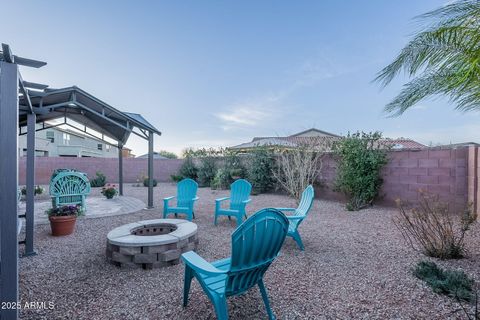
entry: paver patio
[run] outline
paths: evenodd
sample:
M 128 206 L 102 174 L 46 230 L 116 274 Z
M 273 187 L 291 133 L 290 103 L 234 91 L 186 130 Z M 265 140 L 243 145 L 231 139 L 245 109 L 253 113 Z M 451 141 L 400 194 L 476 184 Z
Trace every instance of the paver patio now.
M 300 251 L 292 239 L 287 238 L 279 257 L 267 272 L 265 281 L 274 313 L 280 319 L 434 319 L 447 318 L 458 306 L 452 299 L 434 294 L 426 285 L 411 275 L 410 268 L 423 256 L 408 248 L 391 221 L 396 209 L 375 207 L 357 212 L 346 212 L 342 203 L 316 200 L 313 209 L 300 228 L 306 251 Z M 20 301 L 53 301 L 56 307 L 52 310 L 21 310 L 21 317 L 27 319 L 214 319 L 214 309 L 196 281 L 193 282 L 190 304 L 185 310 L 182 306 L 183 264 L 153 270 L 121 269 L 109 264 L 105 256 L 105 241 L 107 233 L 114 228 L 126 223 L 162 217 L 161 198 L 175 193 L 175 184 L 161 183 L 155 190 L 155 209 L 125 215 L 78 220 L 75 235 L 59 238 L 51 237 L 49 225 L 36 225 L 35 238 L 37 256 L 20 259 Z M 198 253 L 210 261 L 230 255 L 230 236 L 236 222 L 221 218 L 217 227 L 213 226 L 214 199 L 228 194 L 228 191 L 215 191 L 202 187 L 198 193 L 200 199 L 196 205 L 194 222 L 198 225 Z M 231 319 L 264 319 L 266 315 L 259 291 L 251 289 L 247 294 L 227 300 Z M 469 240 L 470 258 L 438 263 L 443 266 L 461 268 L 480 281 L 480 228 L 476 224 Z M 286 207 L 295 205 L 293 200 L 283 195 L 266 194 L 252 197 L 252 203 L 246 208 L 249 214 L 264 207 Z M 125 186 L 125 194 L 146 201 L 146 188 Z M 99 196 L 96 189 L 93 196 Z

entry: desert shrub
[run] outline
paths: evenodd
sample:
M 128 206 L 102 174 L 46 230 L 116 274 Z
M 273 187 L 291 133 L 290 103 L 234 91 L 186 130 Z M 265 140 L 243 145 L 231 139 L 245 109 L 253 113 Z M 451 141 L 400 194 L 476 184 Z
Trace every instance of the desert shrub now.
M 265 148 L 258 148 L 251 153 L 248 166 L 247 173 L 248 180 L 252 183 L 252 188 L 254 193 L 263 193 L 269 191 L 273 188 L 275 184 L 275 180 L 273 176 L 273 173 L 275 169 L 275 157 L 273 152 Z
M 451 270 L 445 270 L 439 267 L 434 262 L 424 261 L 420 261 L 413 270 L 413 274 L 418 278 L 426 282 L 431 287 L 434 292 L 447 295 L 465 301 L 471 301 L 473 297 L 473 290 L 474 280 L 467 275 L 463 271 Z
M 419 206 L 408 210 L 400 200 L 397 201 L 399 208 L 399 213 L 394 219 L 394 223 L 401 232 L 406 241 L 416 250 L 423 252 L 425 255 L 442 259 L 462 258 L 466 253 L 465 244 L 464 239 L 466 232 L 470 230 L 471 225 L 476 222 L 477 216 L 471 209 L 471 205 L 467 207 L 462 214 L 451 213 L 447 205 L 438 201 L 438 197 L 420 191 L 419 196 Z
M 104 187 L 106 183 L 106 177 L 102 172 L 98 171 L 96 173 L 96 177 L 90 180 L 90 183 L 91 187 Z
M 277 151 L 277 157 L 276 168 L 273 172 L 273 176 L 282 188 L 292 197 L 299 200 L 304 189 L 309 185 L 315 184 L 318 180 L 322 168 L 325 152 L 329 147 L 329 142 L 325 139 L 319 139 L 306 143 L 300 143 L 296 148 L 285 150 L 281 150 Z
M 181 166 L 179 170 L 179 171 L 178 175 L 182 177 L 182 179 L 185 178 L 189 178 L 195 180 L 199 179 L 198 178 L 198 169 L 195 164 L 192 157 L 188 156 L 187 156 Z
M 348 135 L 334 144 L 334 152 L 338 159 L 337 174 L 335 185 L 335 190 L 344 193 L 348 198 L 346 206 L 347 210 L 359 210 L 372 203 L 377 196 L 383 182 L 380 173 L 381 169 L 387 162 L 386 145 L 381 143 L 382 134 L 378 132 L 370 133 L 359 132 Z
M 157 152 L 157 154 L 166 158 L 171 159 L 177 159 L 178 157 L 175 153 L 164 150 L 161 150 Z
M 217 170 L 216 162 L 214 157 L 209 156 L 204 157 L 200 158 L 200 164 L 198 170 L 198 179 L 200 186 L 211 186 L 211 184 L 216 174 Z
M 170 175 L 171 180 L 174 182 L 178 182 L 182 180 L 183 178 L 182 176 L 173 174 L 174 175 Z
M 229 186 L 231 182 L 231 177 L 229 172 L 222 168 L 218 169 L 213 180 L 212 179 L 211 185 L 212 189 L 228 189 Z
M 223 162 L 222 163 L 217 171 L 213 180 L 212 179 L 211 187 L 215 189 L 228 189 L 231 184 L 237 179 L 246 178 L 247 176 L 247 171 L 241 159 L 235 151 L 224 150 L 223 154 L 223 158 L 219 159 Z
M 44 188 L 39 185 L 38 185 L 34 187 L 34 195 L 38 195 L 43 194 L 44 190 L 45 192 Z M 27 189 L 26 186 L 23 186 L 21 190 L 21 194 L 24 195 L 28 194 L 27 193 Z
M 149 178 L 147 177 L 145 177 L 143 181 L 143 183 L 144 187 L 148 187 L 149 183 Z M 153 179 L 153 187 L 156 187 L 158 183 L 156 179 Z

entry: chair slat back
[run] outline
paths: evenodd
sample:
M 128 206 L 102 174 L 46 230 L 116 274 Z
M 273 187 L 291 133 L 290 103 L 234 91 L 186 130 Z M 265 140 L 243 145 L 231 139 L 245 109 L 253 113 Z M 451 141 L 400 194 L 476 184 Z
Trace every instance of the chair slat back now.
M 50 195 L 54 196 L 75 195 L 89 195 L 91 188 L 90 183 L 88 179 L 85 174 L 78 172 L 60 172 L 54 177 L 50 183 Z
M 198 186 L 198 185 L 194 180 L 187 178 L 182 180 L 177 184 L 177 206 L 182 207 L 187 207 L 192 204 L 192 200 L 195 196 L 196 197 Z
M 232 235 L 232 249 L 231 264 L 228 276 L 226 291 L 228 295 L 237 294 L 247 290 L 258 283 L 269 266 L 277 256 L 282 246 L 288 231 L 289 222 L 283 213 L 275 209 L 267 208 L 259 211 L 253 215 L 237 228 Z
M 244 205 L 243 201 L 247 200 L 249 198 L 252 188 L 251 184 L 246 180 L 244 179 L 240 179 L 235 181 L 235 182 L 231 184 L 230 207 L 230 209 L 238 210 L 243 208 L 245 206 Z
M 314 199 L 314 189 L 312 185 L 309 185 L 303 192 L 301 198 L 298 208 L 295 211 L 295 215 L 300 216 L 306 216 L 310 210 L 312 206 Z

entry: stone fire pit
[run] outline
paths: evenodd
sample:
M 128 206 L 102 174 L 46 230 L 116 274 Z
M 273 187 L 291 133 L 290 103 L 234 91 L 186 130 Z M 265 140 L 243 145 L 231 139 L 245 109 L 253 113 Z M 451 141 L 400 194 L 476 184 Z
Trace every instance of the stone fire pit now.
M 125 266 L 142 267 L 145 269 L 163 267 L 179 263 L 179 258 L 182 253 L 196 249 L 198 243 L 197 228 L 196 224 L 186 220 L 174 219 L 156 219 L 141 221 L 124 225 L 114 229 L 108 233 L 106 254 L 109 261 L 118 266 Z

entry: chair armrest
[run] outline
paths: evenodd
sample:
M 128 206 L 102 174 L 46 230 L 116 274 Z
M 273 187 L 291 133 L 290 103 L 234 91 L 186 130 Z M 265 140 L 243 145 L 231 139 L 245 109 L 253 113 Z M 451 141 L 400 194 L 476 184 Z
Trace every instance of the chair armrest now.
M 297 209 L 295 208 L 274 208 L 280 211 L 288 211 L 286 212 L 290 211 L 294 211 Z
M 219 198 L 214 201 L 219 202 L 220 202 L 230 199 L 230 197 L 222 197 L 224 198 Z
M 305 218 L 305 216 L 301 215 L 303 216 L 287 216 L 285 217 L 289 220 L 301 220 Z
M 177 196 L 173 196 L 169 197 L 163 198 L 164 201 L 168 201 L 176 197 Z
M 193 269 L 197 272 L 203 273 L 209 275 L 218 275 L 227 273 L 227 271 L 219 269 L 214 266 L 210 263 L 203 259 L 203 258 L 193 251 L 188 251 L 190 252 L 183 253 L 181 256 L 184 263 Z
M 250 202 L 251 200 L 252 199 L 248 199 L 241 202 L 244 204 L 246 204 Z

